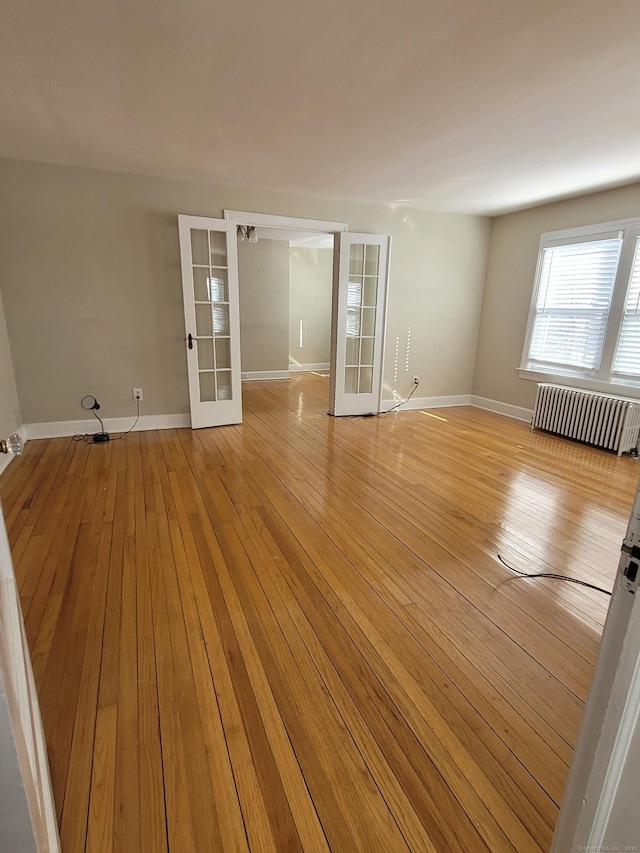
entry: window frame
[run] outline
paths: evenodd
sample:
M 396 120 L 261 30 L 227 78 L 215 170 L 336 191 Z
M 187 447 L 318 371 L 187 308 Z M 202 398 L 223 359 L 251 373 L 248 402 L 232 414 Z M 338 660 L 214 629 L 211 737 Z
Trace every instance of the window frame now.
M 634 396 L 640 395 L 640 378 L 612 372 L 623 318 L 627 292 L 630 282 L 637 241 L 640 236 L 640 217 L 542 233 L 540 237 L 534 278 L 521 359 L 517 374 L 522 378 L 537 381 L 556 381 L 571 380 L 572 384 L 592 390 L 615 390 L 618 394 L 626 389 Z M 623 239 L 607 321 L 599 369 L 571 369 L 567 367 L 549 367 L 532 363 L 529 355 L 539 290 L 545 249 L 619 236 Z

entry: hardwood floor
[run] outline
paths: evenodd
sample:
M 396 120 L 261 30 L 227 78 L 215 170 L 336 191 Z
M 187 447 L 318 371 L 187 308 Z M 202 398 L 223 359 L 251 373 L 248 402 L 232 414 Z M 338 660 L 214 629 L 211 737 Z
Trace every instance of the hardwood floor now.
M 520 570 L 562 572 L 611 588 L 640 463 L 529 430 L 527 425 L 471 408 L 396 413 L 377 418 L 332 419 L 326 416 L 327 379 L 299 374 L 289 382 L 245 383 L 245 423 L 235 427 L 134 433 L 123 440 L 95 446 L 66 439 L 31 442 L 0 479 L 0 484 L 47 739 L 63 851 L 243 851 L 492 851 L 548 851 L 610 598 L 566 581 L 517 579 L 497 560 L 498 553 Z

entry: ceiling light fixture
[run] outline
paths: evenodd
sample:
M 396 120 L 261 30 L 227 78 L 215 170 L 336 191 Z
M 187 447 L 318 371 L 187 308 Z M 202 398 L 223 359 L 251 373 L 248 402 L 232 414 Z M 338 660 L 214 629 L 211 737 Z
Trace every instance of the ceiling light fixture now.
M 237 225 L 237 237 L 240 242 L 247 240 L 249 242 L 254 243 L 258 243 L 258 238 L 256 228 L 257 227 L 248 225 L 246 226 L 241 225 Z

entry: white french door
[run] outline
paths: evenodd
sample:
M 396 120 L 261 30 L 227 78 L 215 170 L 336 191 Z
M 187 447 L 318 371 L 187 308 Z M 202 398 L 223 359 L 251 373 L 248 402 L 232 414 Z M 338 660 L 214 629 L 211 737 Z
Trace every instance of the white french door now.
M 240 423 L 242 418 L 239 311 L 236 224 L 222 219 L 178 215 L 182 273 L 191 422 L 192 428 L 197 428 Z
M 377 413 L 381 411 L 382 378 L 390 240 L 389 236 L 343 232 L 334 236 L 334 278 L 331 354 L 330 414 L 338 416 Z

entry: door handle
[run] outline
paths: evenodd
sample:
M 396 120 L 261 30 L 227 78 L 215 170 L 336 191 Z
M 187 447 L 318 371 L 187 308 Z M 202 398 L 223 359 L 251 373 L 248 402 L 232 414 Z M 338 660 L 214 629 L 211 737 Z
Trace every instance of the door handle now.
M 193 349 L 193 340 L 197 341 L 199 339 L 196 337 L 192 336 L 192 334 L 188 332 L 187 342 L 188 340 L 188 347 L 189 349 Z

